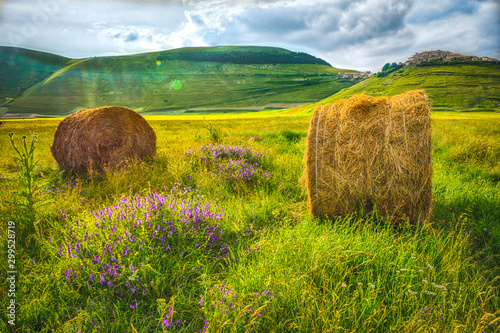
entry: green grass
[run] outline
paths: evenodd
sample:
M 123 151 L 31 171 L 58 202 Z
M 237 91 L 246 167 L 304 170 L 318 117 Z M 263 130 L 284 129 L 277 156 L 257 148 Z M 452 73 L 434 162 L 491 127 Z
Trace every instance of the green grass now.
M 493 63 L 479 63 L 473 64 L 438 65 L 417 67 L 405 67 L 385 77 L 379 78 L 374 76 L 330 96 L 316 104 L 323 104 L 350 97 L 356 94 L 363 93 L 374 96 L 393 96 L 409 90 L 424 89 L 429 96 L 433 106 L 433 111 L 478 112 L 500 112 L 500 65 Z M 300 111 L 300 113 L 312 112 L 313 106 Z
M 99 324 L 103 332 L 163 332 L 329 332 L 494 332 L 500 329 L 498 318 L 500 314 L 499 267 L 500 236 L 498 228 L 500 200 L 498 157 L 500 153 L 500 118 L 495 114 L 470 114 L 466 117 L 437 113 L 433 127 L 434 205 L 432 222 L 425 226 L 395 226 L 385 221 L 351 216 L 334 221 L 309 218 L 305 192 L 298 184 L 303 168 L 303 155 L 309 116 L 275 116 L 270 112 L 265 115 L 235 116 L 147 117 L 158 136 L 158 152 L 153 162 L 137 163 L 102 176 L 68 178 L 60 173 L 49 149 L 58 120 L 8 120 L 0 130 L 0 144 L 5 148 L 0 155 L 0 214 L 6 222 L 27 223 L 21 209 L 11 203 L 18 184 L 17 167 L 12 157 L 8 133 L 15 132 L 15 139 L 38 132 L 36 156 L 40 161 L 35 171 L 35 181 L 43 187 L 34 199 L 52 201 L 38 209 L 38 217 L 32 236 L 17 240 L 16 254 L 17 284 L 17 330 L 25 332 L 96 331 Z M 205 219 L 205 223 L 219 223 L 223 257 L 204 243 L 203 232 L 186 231 L 171 239 L 169 254 L 157 248 L 147 227 L 134 231 L 144 240 L 129 244 L 129 251 L 137 251 L 135 256 L 118 255 L 124 267 L 111 288 L 91 280 L 89 275 L 102 273 L 100 265 L 84 257 L 77 259 L 64 254 L 72 239 L 83 239 L 86 232 L 101 234 L 85 244 L 85 251 L 100 255 L 113 233 L 95 226 L 93 212 L 116 205 L 123 197 L 144 196 L 155 189 L 173 198 L 210 203 L 210 211 L 223 213 L 221 220 Z M 270 174 L 269 178 L 257 176 L 248 181 L 230 179 L 213 164 L 205 164 L 196 158 L 199 147 L 214 144 L 214 132 L 222 144 L 249 148 L 265 156 L 260 168 Z M 183 225 L 169 209 L 162 209 L 151 221 L 159 224 L 172 220 L 181 230 Z M 132 231 L 139 218 L 124 221 L 113 217 L 119 235 Z M 140 293 L 132 293 L 125 284 L 140 276 Z M 4 316 L 0 320 L 1 332 L 14 331 Z M 1 237 L 1 257 L 7 258 L 6 237 Z M 128 267 L 143 262 L 134 274 Z M 2 292 L 2 305 L 9 301 L 7 294 Z M 173 320 L 168 330 L 163 323 L 164 319 Z M 2 223 L 1 235 L 7 235 L 6 223 Z M 6 270 L 6 260 L 2 259 L 2 278 Z M 104 264 L 113 263 L 110 256 L 104 256 Z M 126 250 L 116 238 L 120 254 Z M 190 150 L 195 154 L 184 156 Z

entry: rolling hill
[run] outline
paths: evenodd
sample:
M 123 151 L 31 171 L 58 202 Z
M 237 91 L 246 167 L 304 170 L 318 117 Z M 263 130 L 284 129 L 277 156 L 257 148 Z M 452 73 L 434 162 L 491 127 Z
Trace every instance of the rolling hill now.
M 0 47 L 0 75 L 1 79 L 0 86 L 0 99 L 11 98 L 16 97 L 30 87 L 40 82 L 45 78 L 54 72 L 66 66 L 71 59 L 47 53 L 18 48 L 6 47 Z
M 315 104 L 325 104 L 340 99 L 347 98 L 359 93 L 364 93 L 375 96 L 390 96 L 414 89 L 424 89 L 431 99 L 434 111 L 500 111 L 500 63 L 479 62 L 472 64 L 438 64 L 423 66 L 410 66 L 404 67 L 384 77 L 371 77 L 341 91 Z M 300 113 L 307 113 L 313 111 L 314 105 L 293 110 Z
M 9 79 L 0 81 L 0 97 L 5 100 L 2 112 L 50 116 L 67 115 L 81 108 L 109 105 L 123 105 L 148 115 L 167 114 L 257 111 L 264 109 L 283 108 L 314 103 L 360 81 L 340 77 L 339 72 L 357 72 L 334 68 L 324 61 L 308 54 L 292 52 L 284 49 L 267 47 L 244 47 L 222 46 L 222 47 L 188 48 L 134 55 L 70 59 L 29 50 L 8 48 L 4 47 L 0 59 L 0 74 Z

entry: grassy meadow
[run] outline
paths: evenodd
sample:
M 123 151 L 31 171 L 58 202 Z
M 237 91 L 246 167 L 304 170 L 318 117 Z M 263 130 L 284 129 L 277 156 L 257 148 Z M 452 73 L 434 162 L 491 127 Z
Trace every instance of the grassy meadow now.
M 6 281 L 8 250 L 8 221 L 15 222 L 16 316 L 12 326 L 4 314 L 0 319 L 0 332 L 442 332 L 498 332 L 500 328 L 500 227 L 500 160 L 500 116 L 496 114 L 468 113 L 435 113 L 433 127 L 433 217 L 429 225 L 399 225 L 358 214 L 334 221 L 310 218 L 306 193 L 298 183 L 304 169 L 303 154 L 310 116 L 276 116 L 269 112 L 264 115 L 146 117 L 157 134 L 157 153 L 153 161 L 134 163 L 127 168 L 92 177 L 63 175 L 51 155 L 50 146 L 59 119 L 8 119 L 0 130 L 0 194 L 2 281 Z M 34 195 L 21 194 L 26 187 L 21 182 L 9 136 L 12 131 L 18 148 L 25 134 L 28 148 L 33 134 L 38 133 L 35 142 Z M 1 304 L 8 304 L 10 297 L 2 288 Z M 29 196 L 35 203 L 27 209 L 22 207 Z
M 500 66 L 496 63 L 481 63 L 436 65 L 404 67 L 383 77 L 374 76 L 336 93 L 316 103 L 323 104 L 350 97 L 360 93 L 365 93 L 372 96 L 393 96 L 414 89 L 424 89 L 432 102 L 434 111 L 447 112 L 452 111 L 463 112 L 500 112 L 499 96 L 500 92 Z M 312 112 L 314 105 L 293 111 L 299 113 Z

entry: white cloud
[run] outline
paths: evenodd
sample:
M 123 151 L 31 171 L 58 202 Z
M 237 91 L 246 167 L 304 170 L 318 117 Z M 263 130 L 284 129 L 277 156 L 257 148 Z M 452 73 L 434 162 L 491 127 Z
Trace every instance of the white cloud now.
M 437 49 L 448 50 L 466 55 L 489 56 L 498 58 L 500 55 L 500 39 L 498 39 L 498 32 L 500 31 L 499 8 L 498 4 L 492 1 L 484 1 L 486 2 L 474 3 L 474 7 L 469 6 L 467 10 L 452 10 L 446 15 L 440 16 L 432 20 L 418 20 L 408 24 L 409 28 L 417 33 L 417 39 L 414 47 L 416 53 L 420 50 Z
M 449 49 L 457 52 L 498 57 L 500 46 L 498 41 L 499 21 L 499 3 L 495 0 L 439 0 L 240 0 L 151 0 L 147 1 L 129 0 L 8 0 L 0 4 L 0 45 L 12 45 L 38 49 L 73 57 L 153 51 L 188 46 L 225 45 L 262 45 L 283 47 L 296 51 L 304 51 L 323 58 L 335 66 L 364 70 L 378 70 L 386 62 L 403 61 L 415 52 L 433 48 Z M 12 36 L 18 37 L 16 44 Z

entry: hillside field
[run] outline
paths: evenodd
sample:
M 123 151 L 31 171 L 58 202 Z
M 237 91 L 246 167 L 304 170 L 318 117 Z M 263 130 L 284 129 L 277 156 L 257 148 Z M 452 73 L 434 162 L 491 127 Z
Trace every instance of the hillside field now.
M 189 48 L 133 55 L 69 59 L 49 54 L 24 49 L 0 48 L 0 74 L 7 79 L 0 81 L 0 97 L 3 101 L 0 106 L 0 117 L 7 113 L 11 114 L 34 115 L 42 117 L 68 115 L 80 109 L 111 105 L 126 106 L 145 115 L 177 115 L 185 113 L 207 114 L 211 113 L 252 112 L 268 109 L 280 109 L 308 104 L 316 102 L 360 81 L 341 78 L 338 73 L 345 70 L 334 68 L 311 56 L 277 48 L 251 47 L 233 47 Z
M 357 214 L 334 221 L 310 218 L 305 192 L 298 183 L 303 171 L 304 146 L 310 117 L 266 114 L 178 117 L 146 117 L 158 135 L 158 153 L 152 162 L 135 163 L 124 169 L 93 177 L 62 175 L 49 150 L 59 119 L 8 119 L 0 130 L 0 154 L 1 278 L 6 281 L 6 272 L 16 269 L 15 297 L 16 303 L 15 326 L 11 325 L 5 315 L 0 318 L 0 332 L 371 332 L 497 332 L 500 328 L 499 256 L 500 252 L 500 163 L 500 116 L 495 113 L 433 113 L 433 216 L 430 225 L 403 226 Z M 35 193 L 25 196 L 8 134 L 13 131 L 16 145 L 21 148 L 24 134 L 28 147 L 35 132 L 35 159 L 40 161 L 33 171 Z M 15 251 L 8 252 L 8 234 L 16 233 Z M 25 197 L 35 198 L 32 209 L 21 208 Z M 8 304 L 11 295 L 0 293 L 1 304 Z M 16 262 L 4 260 L 11 253 Z
M 356 94 L 363 93 L 374 96 L 393 96 L 409 90 L 424 89 L 430 98 L 434 111 L 475 112 L 500 112 L 500 65 L 496 63 L 479 63 L 473 64 L 436 65 L 403 67 L 397 71 L 381 77 L 373 76 L 328 97 L 308 107 L 290 110 L 291 113 L 311 113 L 315 105 L 324 104 L 350 97 Z

